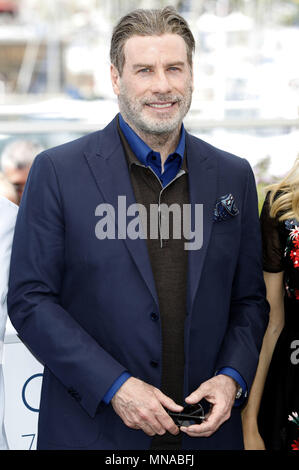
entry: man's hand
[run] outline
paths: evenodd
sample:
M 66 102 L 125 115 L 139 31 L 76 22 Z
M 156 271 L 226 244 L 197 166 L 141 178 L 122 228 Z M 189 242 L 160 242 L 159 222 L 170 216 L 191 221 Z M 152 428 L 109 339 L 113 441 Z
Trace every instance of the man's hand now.
M 142 429 L 147 435 L 152 436 L 156 434 L 162 435 L 167 431 L 174 435 L 179 434 L 179 429 L 164 409 L 163 406 L 175 412 L 181 412 L 183 407 L 177 404 L 171 399 L 165 395 L 158 389 L 136 378 L 130 377 L 119 389 L 113 397 L 111 403 L 115 411 L 129 428 L 136 429 Z
M 223 374 L 220 374 L 202 383 L 198 389 L 196 390 L 185 399 L 186 403 L 191 404 L 195 404 L 204 398 L 213 405 L 210 413 L 208 413 L 207 418 L 204 422 L 198 425 L 192 425 L 188 427 L 181 427 L 180 429 L 191 437 L 209 437 L 220 427 L 222 423 L 229 419 L 231 413 L 231 409 L 234 403 L 238 385 L 232 378 Z

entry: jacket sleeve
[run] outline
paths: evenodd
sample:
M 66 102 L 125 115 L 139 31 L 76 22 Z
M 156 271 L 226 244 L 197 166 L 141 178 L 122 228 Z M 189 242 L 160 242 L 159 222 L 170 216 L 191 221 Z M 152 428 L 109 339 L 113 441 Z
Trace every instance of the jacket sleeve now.
M 65 245 L 64 230 L 64 215 L 62 199 L 54 165 L 48 154 L 44 152 L 36 157 L 30 172 L 18 214 L 12 251 L 8 298 L 8 313 L 13 324 L 23 342 L 28 346 L 41 362 L 45 364 L 87 412 L 91 417 L 96 414 L 98 406 L 106 392 L 113 383 L 126 369 L 101 347 L 96 341 L 60 304 L 60 293 L 63 282 Z
M 249 163 L 244 159 L 247 170 L 247 180 L 243 202 L 242 219 L 242 230 L 239 251 L 239 255 L 232 288 L 230 311 L 230 319 L 224 340 L 218 358 L 216 370 L 226 367 L 231 367 L 237 370 L 245 380 L 249 391 L 256 372 L 259 354 L 268 320 L 269 308 L 267 300 L 262 268 L 262 245 L 259 220 L 257 194 L 254 176 Z

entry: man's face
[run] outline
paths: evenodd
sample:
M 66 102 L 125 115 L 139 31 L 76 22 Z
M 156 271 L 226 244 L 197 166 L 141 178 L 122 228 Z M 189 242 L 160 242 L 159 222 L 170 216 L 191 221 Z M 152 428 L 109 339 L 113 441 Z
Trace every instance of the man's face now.
M 125 63 L 121 77 L 113 64 L 111 68 L 111 75 L 114 92 L 118 97 L 120 111 L 125 119 L 134 129 L 151 134 L 168 134 L 179 128 L 184 117 L 190 108 L 193 88 L 193 76 L 187 57 L 186 43 L 178 34 L 165 34 L 160 36 L 133 36 L 127 40 L 124 47 Z
M 6 177 L 14 186 L 17 192 L 18 196 L 18 203 L 20 202 L 23 192 L 28 176 L 30 168 L 30 166 L 25 167 L 20 169 L 18 168 L 6 168 L 4 169 L 4 173 Z

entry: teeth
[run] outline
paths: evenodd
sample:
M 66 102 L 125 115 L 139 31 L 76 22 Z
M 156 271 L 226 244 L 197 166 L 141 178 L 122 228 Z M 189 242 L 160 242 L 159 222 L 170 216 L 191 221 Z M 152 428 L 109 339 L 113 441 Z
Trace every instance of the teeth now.
M 172 103 L 168 103 L 166 104 L 150 104 L 149 106 L 156 108 L 164 108 L 172 106 Z

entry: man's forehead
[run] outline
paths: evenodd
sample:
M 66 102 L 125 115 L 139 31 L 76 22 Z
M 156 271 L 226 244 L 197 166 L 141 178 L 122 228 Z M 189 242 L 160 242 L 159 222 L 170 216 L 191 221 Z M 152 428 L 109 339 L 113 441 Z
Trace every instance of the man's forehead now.
M 158 54 L 160 58 L 164 56 L 169 62 L 187 60 L 187 47 L 183 38 L 177 34 L 168 34 L 147 36 L 134 35 L 125 42 L 124 47 L 125 60 L 129 62 L 134 62 L 138 61 L 142 58 L 150 60 L 156 58 Z

